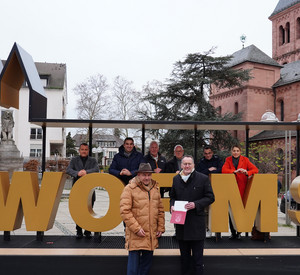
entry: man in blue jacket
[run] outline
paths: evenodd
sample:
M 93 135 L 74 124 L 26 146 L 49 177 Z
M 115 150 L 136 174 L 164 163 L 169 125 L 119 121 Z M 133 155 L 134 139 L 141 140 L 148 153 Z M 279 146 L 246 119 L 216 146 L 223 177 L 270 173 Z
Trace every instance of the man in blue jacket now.
M 142 154 L 136 150 L 135 146 L 134 145 L 134 141 L 131 137 L 127 137 L 124 141 L 123 145 L 119 147 L 119 153 L 117 153 L 114 157 L 109 169 L 109 174 L 111 174 L 117 177 L 121 180 L 123 181 L 124 185 L 127 185 L 129 181 L 130 180 L 134 177 L 139 167 L 139 164 L 145 162 Z

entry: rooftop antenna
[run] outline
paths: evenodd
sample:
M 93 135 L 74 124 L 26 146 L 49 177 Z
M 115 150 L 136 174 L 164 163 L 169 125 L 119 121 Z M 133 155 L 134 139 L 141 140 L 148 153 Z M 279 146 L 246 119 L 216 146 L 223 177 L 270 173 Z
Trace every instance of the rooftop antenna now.
M 240 36 L 240 40 L 242 43 L 242 48 L 244 48 L 244 45 L 246 41 L 246 36 L 247 35 L 243 34 Z

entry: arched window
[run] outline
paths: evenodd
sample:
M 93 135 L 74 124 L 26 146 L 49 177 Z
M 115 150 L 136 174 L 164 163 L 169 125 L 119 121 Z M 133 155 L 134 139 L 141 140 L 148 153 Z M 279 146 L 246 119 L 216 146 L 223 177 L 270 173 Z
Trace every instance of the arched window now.
M 283 121 L 284 121 L 284 102 L 282 99 L 280 102 L 280 120 Z
M 238 114 L 239 110 L 238 109 L 238 102 L 235 102 L 234 107 L 234 114 Z
M 216 109 L 216 110 L 219 116 L 220 114 L 221 116 L 222 111 L 222 107 L 220 106 L 219 105 Z
M 299 39 L 300 39 L 300 18 L 298 17 L 296 21 L 296 38 Z
M 285 27 L 286 37 L 286 43 L 290 43 L 290 23 L 288 23 L 290 22 L 286 23 L 286 29 Z
M 279 45 L 283 45 L 285 42 L 285 31 L 282 25 L 281 27 L 280 25 L 279 30 Z
M 277 160 L 276 161 L 277 165 L 282 167 L 284 164 L 284 154 L 283 149 L 279 148 L 276 150 L 276 156 Z

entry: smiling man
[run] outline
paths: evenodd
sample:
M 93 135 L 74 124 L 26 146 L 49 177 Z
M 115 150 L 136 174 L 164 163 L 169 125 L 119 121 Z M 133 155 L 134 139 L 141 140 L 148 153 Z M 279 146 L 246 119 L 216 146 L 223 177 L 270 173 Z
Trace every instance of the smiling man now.
M 142 154 L 136 150 L 136 149 L 134 145 L 134 141 L 131 137 L 127 137 L 124 141 L 123 145 L 119 147 L 119 153 L 117 153 L 114 157 L 109 169 L 109 173 L 117 177 L 123 181 L 124 185 L 127 185 L 130 179 L 132 179 L 138 169 L 140 163 L 144 162 L 144 159 Z
M 185 224 L 176 224 L 176 237 L 179 243 L 181 258 L 181 274 L 196 274 L 198 275 L 203 274 L 203 254 L 204 240 L 206 235 L 205 216 L 204 208 L 214 202 L 214 194 L 208 176 L 198 172 L 194 168 L 195 166 L 193 156 L 184 156 L 181 162 L 182 171 L 173 178 L 173 183 L 170 194 L 170 203 L 171 211 L 172 213 L 175 201 L 189 201 L 185 206 L 187 210 Z
M 95 158 L 89 156 L 89 147 L 87 143 L 82 143 L 79 148 L 79 156 L 72 158 L 66 170 L 67 174 L 73 177 L 73 186 L 77 180 L 82 177 L 88 174 L 93 173 L 99 172 L 99 167 L 97 162 Z M 83 236 L 83 232 L 81 227 L 77 225 L 76 226 L 76 238 L 80 240 Z M 91 232 L 85 229 L 84 233 L 85 237 L 89 239 L 91 238 Z M 92 205 L 94 205 L 95 197 L 95 193 L 94 191 L 92 198 Z
M 158 183 L 151 178 L 153 172 L 149 163 L 141 163 L 137 172 L 137 176 L 130 180 L 129 184 L 125 187 L 121 196 L 120 205 L 120 213 L 122 218 L 126 225 L 126 229 L 125 246 L 129 251 L 127 270 L 127 275 L 131 275 L 148 274 L 152 263 L 153 253 L 154 249 L 158 247 L 158 239 L 165 230 L 164 208 L 161 199 L 159 191 Z

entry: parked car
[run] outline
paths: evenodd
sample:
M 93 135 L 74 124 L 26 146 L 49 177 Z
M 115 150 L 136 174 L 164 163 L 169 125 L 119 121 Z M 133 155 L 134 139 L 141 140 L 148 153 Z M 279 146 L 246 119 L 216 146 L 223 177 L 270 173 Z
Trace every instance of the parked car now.
M 291 202 L 290 209 L 297 209 L 297 203 L 292 197 L 290 194 L 290 191 L 288 191 L 282 195 L 280 205 L 280 211 L 283 213 L 285 213 L 285 202 L 287 197 L 287 201 L 288 203 L 291 197 Z

